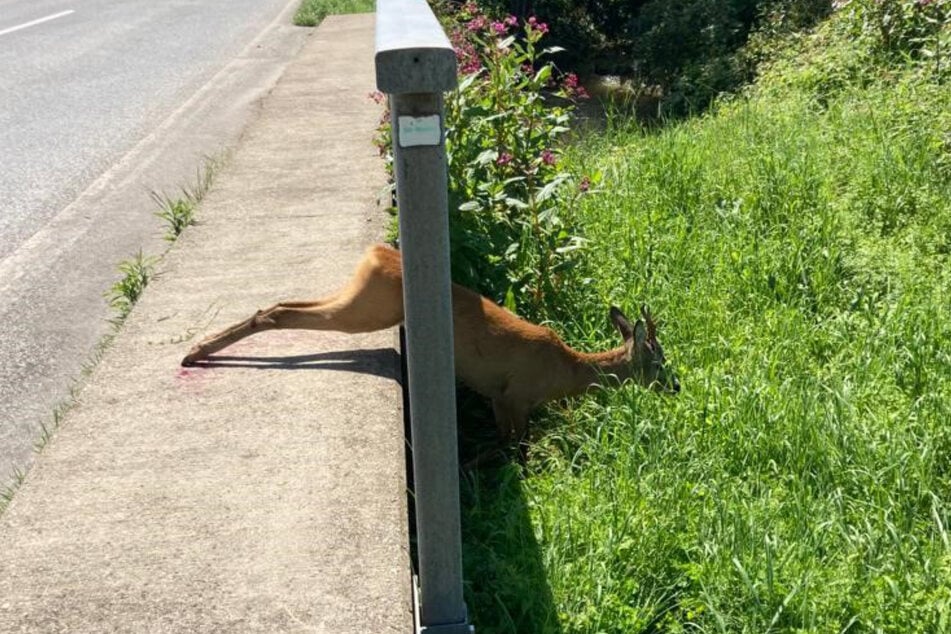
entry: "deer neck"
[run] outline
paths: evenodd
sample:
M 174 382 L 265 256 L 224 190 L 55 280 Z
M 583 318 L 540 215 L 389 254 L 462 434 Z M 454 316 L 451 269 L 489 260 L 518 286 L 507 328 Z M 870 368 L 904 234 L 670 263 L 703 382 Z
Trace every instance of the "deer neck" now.
M 608 351 L 593 353 L 581 352 L 568 348 L 572 361 L 571 385 L 567 386 L 566 396 L 582 394 L 595 385 L 616 384 L 625 382 L 632 374 L 626 348 L 622 346 Z

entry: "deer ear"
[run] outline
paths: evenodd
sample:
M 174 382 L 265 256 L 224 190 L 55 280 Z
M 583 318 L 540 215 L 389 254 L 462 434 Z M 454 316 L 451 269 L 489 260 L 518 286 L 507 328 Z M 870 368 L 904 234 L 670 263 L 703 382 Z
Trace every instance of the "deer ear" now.
M 610 320 L 620 333 L 622 337 L 625 341 L 631 340 L 635 334 L 635 328 L 621 310 L 615 306 L 610 306 L 609 316 Z
M 645 346 L 648 335 L 648 329 L 643 320 L 638 319 L 634 327 L 634 338 L 636 346 L 639 349 Z

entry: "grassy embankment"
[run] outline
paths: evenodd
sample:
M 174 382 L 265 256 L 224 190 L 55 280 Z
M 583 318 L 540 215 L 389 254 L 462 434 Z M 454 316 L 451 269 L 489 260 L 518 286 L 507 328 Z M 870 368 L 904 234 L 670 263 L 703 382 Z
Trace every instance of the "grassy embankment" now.
M 462 485 L 468 603 L 480 632 L 617 632 L 951 632 L 951 210 L 951 91 L 921 67 L 873 64 L 832 22 L 798 44 L 751 91 L 704 116 L 652 132 L 619 124 L 573 150 L 576 170 L 604 172 L 602 192 L 586 198 L 578 212 L 587 239 L 590 288 L 573 298 L 576 320 L 553 325 L 578 347 L 598 348 L 615 343 L 605 316 L 609 301 L 630 310 L 645 301 L 666 323 L 659 336 L 685 387 L 678 397 L 664 397 L 633 387 L 568 402 L 536 418 L 536 441 L 524 474 L 515 465 L 473 475 Z
M 298 26 L 316 26 L 328 15 L 372 12 L 375 8 L 375 0 L 303 0 L 294 16 L 294 24 Z

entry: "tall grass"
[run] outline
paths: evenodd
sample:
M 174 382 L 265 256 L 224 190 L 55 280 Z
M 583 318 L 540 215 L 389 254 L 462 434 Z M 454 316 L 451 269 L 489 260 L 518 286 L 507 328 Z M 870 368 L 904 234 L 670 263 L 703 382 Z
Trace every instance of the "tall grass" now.
M 612 301 L 630 309 L 645 301 L 668 324 L 659 335 L 685 389 L 670 399 L 631 387 L 548 408 L 522 478 L 514 465 L 469 479 L 463 487 L 468 598 L 480 632 L 951 632 L 951 287 L 951 90 L 911 73 L 817 95 L 800 89 L 762 90 L 722 105 L 707 116 L 650 133 L 621 123 L 574 151 L 579 172 L 603 171 L 603 193 L 585 198 L 579 214 L 588 242 L 589 287 L 571 297 L 576 317 L 557 326 L 576 346 L 594 348 L 610 343 L 605 307 Z

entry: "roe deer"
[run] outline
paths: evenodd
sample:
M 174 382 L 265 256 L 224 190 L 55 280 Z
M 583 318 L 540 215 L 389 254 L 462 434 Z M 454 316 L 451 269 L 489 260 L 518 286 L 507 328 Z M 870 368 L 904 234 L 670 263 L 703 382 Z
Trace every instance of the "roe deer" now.
M 565 344 L 551 329 L 529 323 L 467 288 L 452 284 L 455 371 L 459 380 L 491 400 L 500 440 L 521 440 L 526 431 L 529 412 L 545 401 L 583 393 L 594 385 L 633 379 L 645 387 L 676 392 L 681 388 L 675 375 L 667 367 L 662 348 L 656 337 L 656 325 L 645 306 L 641 310 L 642 318 L 632 324 L 617 307 L 611 307 L 609 317 L 625 341 L 619 348 L 597 353 L 578 352 Z M 402 268 L 399 252 L 385 245 L 374 245 L 366 252 L 350 282 L 341 290 L 320 300 L 279 303 L 195 345 L 181 363 L 189 366 L 243 338 L 270 329 L 292 329 L 331 330 L 349 333 L 369 332 L 391 327 L 403 322 Z

